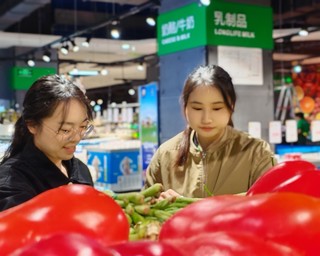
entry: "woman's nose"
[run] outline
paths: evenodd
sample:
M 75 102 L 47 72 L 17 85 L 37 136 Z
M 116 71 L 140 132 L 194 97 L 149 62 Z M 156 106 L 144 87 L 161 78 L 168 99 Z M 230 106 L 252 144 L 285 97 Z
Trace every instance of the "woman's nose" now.
M 210 113 L 208 111 L 204 111 L 202 118 L 202 122 L 204 123 L 208 123 L 212 122 L 212 118 Z

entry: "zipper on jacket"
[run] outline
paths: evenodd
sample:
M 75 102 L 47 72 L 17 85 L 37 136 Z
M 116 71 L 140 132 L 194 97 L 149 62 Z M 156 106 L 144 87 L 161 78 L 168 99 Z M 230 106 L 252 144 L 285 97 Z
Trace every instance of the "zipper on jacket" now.
M 203 164 L 203 168 L 202 172 L 203 170 L 202 181 L 202 191 L 203 197 L 207 197 L 206 194 L 207 194 L 206 181 L 206 175 L 205 166 L 206 152 L 202 151 L 201 154 Z

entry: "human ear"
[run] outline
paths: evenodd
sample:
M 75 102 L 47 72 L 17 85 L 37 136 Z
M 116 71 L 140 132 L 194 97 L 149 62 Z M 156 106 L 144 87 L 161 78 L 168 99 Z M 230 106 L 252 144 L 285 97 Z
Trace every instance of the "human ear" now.
M 28 129 L 30 133 L 34 135 L 37 134 L 38 130 L 38 127 L 30 122 L 28 122 L 27 124 L 26 122 L 27 129 Z

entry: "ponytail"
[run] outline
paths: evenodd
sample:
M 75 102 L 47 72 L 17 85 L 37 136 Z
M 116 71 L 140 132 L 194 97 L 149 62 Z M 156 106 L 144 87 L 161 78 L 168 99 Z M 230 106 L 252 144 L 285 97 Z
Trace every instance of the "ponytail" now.
M 176 168 L 180 166 L 182 166 L 186 163 L 190 145 L 190 135 L 192 131 L 192 130 L 189 126 L 184 130 L 183 135 L 183 137 L 180 143 L 180 146 L 178 151 L 178 155 L 174 165 Z

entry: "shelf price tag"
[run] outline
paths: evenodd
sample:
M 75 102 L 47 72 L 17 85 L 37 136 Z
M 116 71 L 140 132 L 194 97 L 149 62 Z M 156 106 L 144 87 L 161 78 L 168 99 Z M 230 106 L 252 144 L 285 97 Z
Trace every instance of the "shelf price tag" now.
M 256 138 L 261 138 L 261 123 L 259 122 L 253 122 L 253 121 L 248 123 L 248 133 L 252 136 Z
M 282 143 L 282 126 L 281 121 L 273 121 L 269 122 L 269 142 L 273 144 L 278 144 Z
M 314 120 L 312 121 L 311 122 L 311 140 L 312 142 L 316 142 L 320 141 L 320 120 Z
M 286 133 L 286 142 L 297 142 L 298 140 L 297 122 L 296 120 L 287 120 L 285 121 Z

